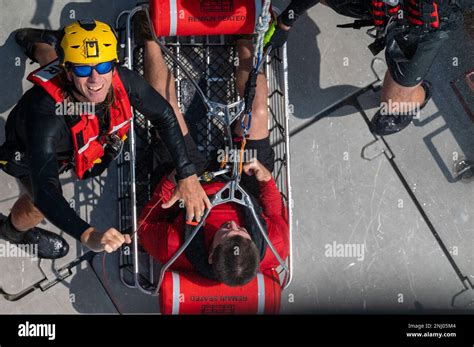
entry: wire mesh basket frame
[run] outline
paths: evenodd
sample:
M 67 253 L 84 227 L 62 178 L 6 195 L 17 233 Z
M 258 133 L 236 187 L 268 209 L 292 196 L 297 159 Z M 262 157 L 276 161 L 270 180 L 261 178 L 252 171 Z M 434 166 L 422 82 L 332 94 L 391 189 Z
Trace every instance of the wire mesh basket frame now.
M 288 108 L 288 78 L 286 44 L 280 50 L 273 52 L 267 60 L 266 69 L 269 91 L 268 97 L 270 142 L 275 152 L 275 168 L 273 173 L 278 187 L 288 208 L 290 245 L 290 251 L 287 263 L 290 270 L 287 278 L 282 280 L 286 289 L 292 280 L 292 212 L 293 202 L 291 193 L 290 174 Z M 124 153 L 118 162 L 118 181 L 119 228 L 123 231 L 130 230 L 134 217 L 130 212 L 133 208 L 132 201 L 138 202 L 141 206 L 151 198 L 156 182 L 153 182 L 151 173 L 153 162 L 149 160 L 154 143 L 154 133 L 151 125 L 138 112 L 134 111 L 136 120 L 134 128 L 137 134 L 135 147 L 143 151 L 137 154 L 137 165 L 140 161 L 140 156 L 147 159 L 142 161 L 148 165 L 148 170 L 139 170 L 140 177 L 132 183 L 130 177 L 130 158 L 125 157 L 131 152 L 131 141 L 127 143 Z M 120 265 L 120 276 L 122 281 L 126 286 L 139 289 L 150 295 L 154 280 L 152 256 L 148 256 L 148 274 L 141 273 L 137 259 L 138 247 L 137 238 L 134 238 L 133 250 L 128 246 L 121 248 Z M 176 51 L 191 47 L 198 47 L 205 49 L 207 57 L 213 49 L 225 47 L 231 48 L 223 36 L 218 37 L 190 37 L 185 39 L 181 38 L 167 38 L 166 46 Z M 126 35 L 124 39 L 127 43 L 120 46 L 126 48 L 125 57 L 126 63 L 134 54 L 133 65 L 128 66 L 143 75 L 143 64 L 135 56 L 139 51 L 139 47 L 135 46 L 131 34 L 131 20 L 134 14 L 143 8 L 139 7 L 129 11 L 122 12 L 117 19 L 117 25 L 122 15 L 127 15 Z M 168 65 L 176 79 L 176 86 L 179 105 L 186 115 L 186 105 L 180 92 L 181 84 L 185 79 L 180 75 L 180 71 L 167 60 Z M 132 195 L 139 189 L 145 192 L 146 200 L 139 201 Z M 235 88 L 235 82 L 232 78 L 230 85 L 234 86 L 233 95 L 226 95 L 230 98 L 239 98 Z M 125 272 L 132 269 L 133 279 L 130 281 L 125 278 Z M 206 58 L 207 66 L 209 69 L 211 61 Z M 203 150 L 207 151 L 206 146 L 201 146 Z M 135 210 L 135 220 L 137 215 Z

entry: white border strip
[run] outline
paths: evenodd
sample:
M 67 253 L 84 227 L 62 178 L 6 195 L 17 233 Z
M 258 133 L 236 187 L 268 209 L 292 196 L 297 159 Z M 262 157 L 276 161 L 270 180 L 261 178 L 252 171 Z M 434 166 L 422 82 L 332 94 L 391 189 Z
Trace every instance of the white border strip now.
M 172 272 L 173 288 L 173 296 L 172 313 L 173 315 L 177 315 L 179 314 L 180 300 L 180 278 L 178 273 L 174 272 Z
M 178 11 L 177 10 L 177 1 L 175 0 L 170 0 L 169 5 L 170 3 L 170 25 L 169 36 L 176 36 L 177 30 Z
M 258 273 L 257 275 L 258 289 L 258 307 L 257 314 L 264 314 L 265 304 L 265 284 L 264 277 L 262 273 Z

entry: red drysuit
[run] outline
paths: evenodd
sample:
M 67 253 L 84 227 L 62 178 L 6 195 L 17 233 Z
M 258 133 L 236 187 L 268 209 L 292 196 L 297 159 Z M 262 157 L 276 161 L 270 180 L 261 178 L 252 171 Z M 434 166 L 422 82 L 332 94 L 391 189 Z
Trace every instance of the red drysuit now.
M 139 241 L 148 253 L 162 264 L 169 260 L 184 241 L 185 209 L 180 210 L 177 203 L 169 209 L 164 209 L 160 206 L 169 200 L 175 188 L 174 184 L 165 176 L 158 185 L 151 199 L 145 206 L 140 216 L 138 224 Z M 282 259 L 288 257 L 289 245 L 289 233 L 287 209 L 273 179 L 267 182 L 259 182 L 260 194 L 259 201 L 262 207 L 263 216 L 267 224 L 268 236 Z M 227 203 L 213 207 L 206 220 L 204 228 L 205 236 L 205 247 L 209 249 L 215 233 L 225 221 L 232 220 L 243 227 L 244 218 L 241 209 L 245 207 L 232 203 Z M 271 268 L 276 268 L 279 264 L 270 249 L 267 247 L 266 254 L 260 265 L 261 270 Z M 174 264 L 171 269 L 191 271 L 193 268 L 183 253 Z M 203 188 L 208 195 L 212 195 L 219 191 L 225 184 L 221 182 L 203 183 Z

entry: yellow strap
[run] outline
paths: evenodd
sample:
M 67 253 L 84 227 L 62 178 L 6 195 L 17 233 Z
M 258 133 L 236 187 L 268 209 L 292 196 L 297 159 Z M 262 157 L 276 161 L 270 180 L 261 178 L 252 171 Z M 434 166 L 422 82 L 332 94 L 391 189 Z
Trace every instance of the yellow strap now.
M 7 165 L 8 163 L 8 161 L 0 161 L 0 165 Z
M 227 163 L 228 159 L 227 153 L 224 159 L 220 164 L 220 168 L 223 169 L 224 169 Z
M 242 144 L 241 143 L 240 158 L 239 169 L 239 173 L 241 176 L 243 169 L 243 155 L 246 144 L 246 139 L 247 138 L 243 137 Z
M 94 162 L 93 160 L 93 164 L 98 164 L 102 163 L 102 162 L 101 158 L 96 159 Z
M 127 138 L 127 136 L 125 133 L 122 138 L 122 142 L 125 142 Z

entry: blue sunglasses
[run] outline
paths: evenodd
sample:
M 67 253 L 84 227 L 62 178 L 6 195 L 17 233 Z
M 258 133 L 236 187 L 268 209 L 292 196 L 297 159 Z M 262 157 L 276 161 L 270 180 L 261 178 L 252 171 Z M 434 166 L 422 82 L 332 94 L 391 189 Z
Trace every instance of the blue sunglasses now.
M 104 62 L 98 64 L 94 66 L 84 65 L 71 65 L 71 69 L 74 74 L 78 77 L 89 77 L 92 73 L 93 70 L 95 70 L 100 74 L 105 74 L 111 71 L 115 63 L 111 62 Z

